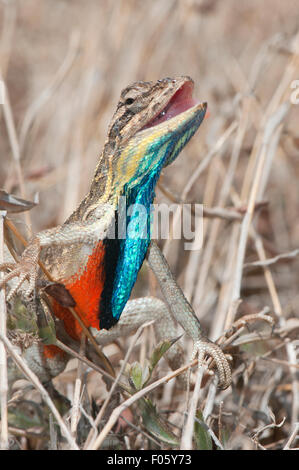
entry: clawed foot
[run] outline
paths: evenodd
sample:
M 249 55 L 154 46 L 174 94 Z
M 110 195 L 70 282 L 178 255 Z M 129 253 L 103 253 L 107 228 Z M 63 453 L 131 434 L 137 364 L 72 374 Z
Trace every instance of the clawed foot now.
M 4 278 L 0 280 L 0 289 L 4 287 L 10 279 L 17 277 L 19 278 L 17 284 L 12 288 L 7 296 L 8 302 L 15 295 L 24 281 L 28 281 L 28 286 L 26 290 L 24 290 L 24 295 L 26 298 L 30 298 L 35 289 L 37 277 L 38 268 L 39 246 L 38 240 L 33 241 L 24 251 L 20 260 L 18 263 L 4 263 L 0 265 L 0 271 L 10 271 Z
M 199 340 L 194 343 L 194 348 L 192 358 L 198 357 L 198 363 L 202 364 L 205 356 L 210 356 L 215 362 L 217 368 L 219 380 L 219 388 L 225 389 L 229 387 L 232 381 L 231 370 L 230 366 L 226 357 L 221 348 L 216 344 L 205 338 Z

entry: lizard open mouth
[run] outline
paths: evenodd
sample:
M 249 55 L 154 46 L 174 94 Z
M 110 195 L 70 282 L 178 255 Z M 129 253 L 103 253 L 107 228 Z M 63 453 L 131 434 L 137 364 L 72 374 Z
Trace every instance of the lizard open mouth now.
M 145 129 L 153 127 L 176 116 L 199 103 L 199 101 L 193 98 L 192 94 L 194 86 L 192 81 L 187 81 L 177 90 L 163 110 L 143 127 Z

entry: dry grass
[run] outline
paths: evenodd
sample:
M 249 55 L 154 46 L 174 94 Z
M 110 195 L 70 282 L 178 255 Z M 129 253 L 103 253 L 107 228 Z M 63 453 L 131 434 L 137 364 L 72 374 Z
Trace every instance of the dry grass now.
M 217 390 L 210 380 L 200 389 L 195 373 L 191 378 L 191 409 L 199 408 L 213 441 L 211 445 L 231 449 L 277 449 L 298 447 L 299 396 L 298 365 L 299 199 L 298 195 L 299 157 L 299 106 L 291 103 L 291 82 L 299 77 L 299 21 L 297 1 L 245 2 L 207 0 L 122 0 L 25 1 L 0 2 L 0 68 L 8 90 L 6 105 L 1 107 L 0 146 L 0 187 L 31 200 L 38 191 L 41 205 L 16 220 L 25 235 L 61 223 L 76 206 L 88 189 L 96 162 L 105 138 L 106 129 L 121 89 L 136 79 L 154 80 L 166 76 L 189 75 L 195 80 L 197 97 L 209 103 L 210 116 L 176 162 L 164 171 L 157 194 L 158 202 L 175 200 L 203 202 L 205 209 L 203 250 L 185 253 L 180 242 L 168 241 L 162 246 L 172 269 L 211 339 L 217 339 L 237 321 L 238 334 L 222 340 L 233 357 L 233 386 L 225 391 Z M 9 410 L 16 405 L 31 424 L 20 426 L 9 422 L 10 448 L 35 449 L 66 446 L 41 400 L 41 395 L 22 381 L 10 388 Z M 75 393 L 75 408 L 64 415 L 72 417 L 71 428 L 80 446 L 86 446 L 87 426 L 95 416 L 94 408 L 104 403 L 108 393 L 100 374 L 83 364 L 78 372 L 77 360 L 72 360 L 67 370 L 54 380 L 56 388 L 72 401 Z M 137 413 L 136 397 L 128 400 L 130 406 L 123 414 L 126 424 L 112 428 L 125 406 L 114 402 L 112 396 L 103 415 L 104 433 L 112 430 L 102 445 L 123 449 L 170 448 L 156 435 L 151 435 Z M 202 447 L 197 438 L 190 444 L 190 424 L 184 425 L 186 394 L 176 378 L 166 383 L 169 371 L 162 361 L 149 395 L 161 416 L 184 446 Z M 117 370 L 131 343 L 132 353 L 127 361 L 144 364 L 155 344 L 150 326 L 142 332 L 142 340 L 129 338 L 104 349 Z M 143 269 L 133 295 L 149 293 L 148 276 Z M 262 317 L 259 322 L 252 314 L 269 312 L 276 322 L 273 332 Z M 80 414 L 87 415 L 84 430 L 76 428 Z M 184 337 L 186 354 L 192 346 Z M 160 295 L 151 281 L 151 290 Z M 2 402 L 6 391 L 2 382 Z

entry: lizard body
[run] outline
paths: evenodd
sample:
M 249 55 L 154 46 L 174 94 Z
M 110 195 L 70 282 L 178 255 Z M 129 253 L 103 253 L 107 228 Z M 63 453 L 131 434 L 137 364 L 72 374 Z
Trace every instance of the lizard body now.
M 154 82 L 136 82 L 122 91 L 119 103 L 108 130 L 108 137 L 101 155 L 88 193 L 78 207 L 62 226 L 40 232 L 32 240 L 23 253 L 17 268 L 7 264 L 0 266 L 0 270 L 11 269 L 0 285 L 4 285 L 11 277 L 18 276 L 20 280 L 16 288 L 11 291 L 12 296 L 25 280 L 30 280 L 26 295 L 30 295 L 35 288 L 37 277 L 37 261 L 42 261 L 55 281 L 64 285 L 74 300 L 76 311 L 86 327 L 99 330 L 112 328 L 118 321 L 128 301 L 138 273 L 150 246 L 149 262 L 157 276 L 163 292 L 168 296 L 168 304 L 177 319 L 196 343 L 204 345 L 204 352 L 208 352 L 207 340 L 203 341 L 201 329 L 192 309 L 175 283 L 163 257 L 150 243 L 150 207 L 155 195 L 155 187 L 162 169 L 174 160 L 199 127 L 205 115 L 206 104 L 196 103 L 192 97 L 193 82 L 188 76 L 175 79 L 165 79 Z M 79 340 L 82 329 L 66 307 L 53 298 L 53 312 L 64 324 L 65 331 L 72 339 Z M 56 346 L 44 346 L 44 352 L 49 359 L 62 353 Z M 123 213 L 119 202 L 121 197 L 125 197 L 127 210 Z M 164 284 L 165 275 L 173 285 L 168 292 Z M 119 227 L 125 228 L 125 236 L 119 236 Z M 141 207 L 145 211 L 140 219 Z

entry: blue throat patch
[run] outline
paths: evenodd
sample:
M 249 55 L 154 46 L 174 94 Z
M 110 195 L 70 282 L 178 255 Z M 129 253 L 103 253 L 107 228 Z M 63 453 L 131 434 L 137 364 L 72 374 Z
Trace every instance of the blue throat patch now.
M 139 166 L 137 175 L 124 186 L 123 194 L 126 198 L 126 214 L 122 213 L 122 210 L 117 211 L 117 231 L 120 226 L 125 226 L 126 238 L 118 238 L 117 232 L 115 240 L 107 240 L 107 245 L 109 252 L 106 257 L 107 263 L 106 269 L 110 272 L 106 279 L 104 296 L 101 300 L 100 309 L 100 328 L 108 329 L 117 322 L 129 298 L 146 254 L 151 238 L 151 225 L 152 219 L 151 208 L 155 195 L 155 187 L 163 167 L 171 163 L 178 155 L 197 130 L 204 116 L 204 112 L 197 115 L 176 132 L 150 143 Z

